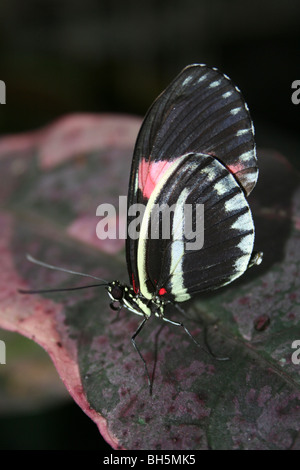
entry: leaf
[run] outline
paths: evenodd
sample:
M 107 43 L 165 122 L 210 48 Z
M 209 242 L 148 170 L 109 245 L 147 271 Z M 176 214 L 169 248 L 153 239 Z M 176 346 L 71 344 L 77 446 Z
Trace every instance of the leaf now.
M 299 319 L 299 268 L 300 214 L 299 177 L 285 158 L 273 151 L 260 151 L 260 181 L 249 199 L 254 214 L 256 229 L 256 249 L 264 251 L 264 262 L 258 267 L 251 268 L 241 279 L 214 293 L 200 296 L 185 305 L 185 317 L 169 308 L 168 318 L 182 321 L 201 344 L 206 338 L 210 348 L 219 356 L 230 356 L 230 361 L 217 361 L 194 344 L 181 328 L 161 323 L 158 319 L 151 319 L 136 339 L 153 377 L 153 393 L 150 397 L 142 363 L 129 340 L 142 319 L 124 311 L 116 321 L 105 290 L 101 287 L 64 293 L 29 295 L 18 294 L 17 289 L 61 288 L 87 285 L 88 280 L 31 264 L 25 258 L 25 252 L 46 262 L 111 280 L 118 279 L 128 282 L 123 240 L 100 241 L 96 236 L 96 207 L 103 202 L 118 205 L 118 195 L 126 195 L 133 145 L 140 123 L 139 119 L 116 116 L 77 115 L 67 117 L 42 130 L 28 135 L 7 137 L 0 140 L 0 163 L 3 182 L 1 186 L 0 243 L 2 266 L 0 277 L 0 326 L 32 338 L 48 352 L 72 397 L 99 427 L 101 433 L 113 448 L 140 449 L 300 449 L 299 428 L 300 419 L 299 364 L 292 364 L 292 342 L 300 338 Z M 124 214 L 120 214 L 120 223 L 124 223 Z
M 58 380 L 57 373 L 46 352 L 35 343 L 23 336 L 0 329 L 0 339 L 5 343 L 6 355 L 6 364 L 0 366 L 0 410 L 1 418 L 7 415 L 12 416 L 23 413 L 28 414 L 28 412 L 40 412 L 47 408 L 64 403 L 71 400 L 71 398 L 62 382 Z

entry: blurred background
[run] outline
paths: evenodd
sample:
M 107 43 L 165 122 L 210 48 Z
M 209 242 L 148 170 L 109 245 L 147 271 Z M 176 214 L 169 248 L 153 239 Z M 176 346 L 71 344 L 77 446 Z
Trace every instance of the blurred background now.
M 258 147 L 276 148 L 299 168 L 300 141 L 299 137 L 300 107 L 291 103 L 292 82 L 300 79 L 300 2 L 293 0 L 226 0 L 38 0 L 3 0 L 0 4 L 0 79 L 6 83 L 6 105 L 0 108 L 0 135 L 29 131 L 45 125 L 62 115 L 76 112 L 115 113 L 144 115 L 153 100 L 185 65 L 197 62 L 215 66 L 228 75 L 239 86 L 249 106 L 256 129 Z M 0 449 L 7 449 L 91 449 L 110 448 L 100 441 L 97 428 L 68 397 L 50 361 L 39 347 L 26 340 L 10 333 L 10 339 L 17 351 L 29 349 L 33 367 L 50 370 L 51 381 L 41 379 L 39 400 L 27 386 L 24 372 L 20 371 L 19 400 L 9 403 L 0 388 Z M 0 366 L 0 385 L 18 377 L 8 366 Z M 17 390 L 13 384 L 11 390 Z

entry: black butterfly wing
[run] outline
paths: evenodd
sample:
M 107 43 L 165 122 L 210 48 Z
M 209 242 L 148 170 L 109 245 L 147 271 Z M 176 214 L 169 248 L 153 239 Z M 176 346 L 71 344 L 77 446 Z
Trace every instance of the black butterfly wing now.
M 224 165 L 212 156 L 200 154 L 187 154 L 175 160 L 169 170 L 153 192 L 148 202 L 142 225 L 137 254 L 138 274 L 138 282 L 143 295 L 150 299 L 155 292 L 167 299 L 181 302 L 200 292 L 215 289 L 227 284 L 242 275 L 247 268 L 253 251 L 254 235 L 254 227 L 251 213 L 243 191 L 233 176 Z M 170 234 L 164 233 L 161 224 L 152 223 L 154 211 L 163 205 L 167 208 L 174 207 L 170 225 Z M 192 217 L 188 224 L 183 209 L 184 205 L 190 205 Z M 197 245 L 196 236 L 190 239 L 192 229 L 201 238 L 204 220 L 204 237 L 199 241 L 202 246 Z M 201 221 L 196 211 L 197 205 L 204 207 L 204 219 Z M 160 222 L 168 220 L 169 214 L 168 209 L 160 218 Z
M 132 166 L 131 181 L 131 187 L 134 187 L 134 182 L 142 158 L 149 163 L 157 161 L 170 160 L 189 152 L 199 152 L 213 155 L 223 162 L 235 176 L 244 189 L 247 195 L 251 192 L 256 183 L 258 174 L 254 135 L 254 130 L 248 108 L 239 90 L 226 75 L 214 68 L 210 68 L 205 65 L 195 64 L 187 67 L 179 74 L 156 100 L 147 112 L 136 142 Z M 133 200 L 135 195 L 131 193 Z
M 211 154 L 221 161 L 234 176 L 245 193 L 249 194 L 255 185 L 258 173 L 254 139 L 254 130 L 247 106 L 244 101 L 239 90 L 233 84 L 228 77 L 216 70 L 203 65 L 196 64 L 186 67 L 157 99 L 153 104 L 146 115 L 137 139 L 132 164 L 129 188 L 128 207 L 134 204 L 146 204 L 159 181 L 178 157 L 190 152 L 195 153 Z M 137 251 L 138 247 L 138 241 L 128 237 L 126 247 L 129 276 L 133 286 L 138 285 Z M 129 216 L 129 222 L 133 219 Z

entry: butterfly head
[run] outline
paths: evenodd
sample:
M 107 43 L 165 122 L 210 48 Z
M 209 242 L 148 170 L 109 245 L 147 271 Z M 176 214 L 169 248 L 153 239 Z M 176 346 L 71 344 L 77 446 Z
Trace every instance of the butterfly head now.
M 110 282 L 106 288 L 108 292 L 108 294 L 112 300 L 118 302 L 122 302 L 123 298 L 124 298 L 125 288 L 119 281 L 112 281 L 114 282 Z

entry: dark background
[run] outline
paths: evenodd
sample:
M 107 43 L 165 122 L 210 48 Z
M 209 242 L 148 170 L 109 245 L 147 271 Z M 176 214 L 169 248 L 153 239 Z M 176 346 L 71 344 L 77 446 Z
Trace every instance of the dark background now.
M 13 133 L 37 128 L 64 114 L 81 111 L 94 112 L 116 112 L 143 115 L 152 101 L 185 65 L 198 62 L 218 67 L 240 87 L 250 108 L 257 131 L 257 145 L 274 147 L 293 158 L 299 151 L 299 107 L 291 103 L 291 83 L 300 77 L 300 40 L 299 31 L 300 3 L 294 0 L 253 0 L 249 1 L 233 0 L 83 0 L 12 0 L 0 2 L 0 30 L 1 78 L 7 84 L 7 106 L 1 110 L 0 123 L 1 133 Z
M 300 2 L 293 0 L 254 0 L 250 1 L 232 0 L 103 0 L 12 0 L 0 2 L 0 52 L 1 58 L 0 79 L 5 81 L 7 90 L 6 103 L 0 110 L 0 133 L 4 135 L 38 128 L 67 113 L 80 112 L 108 112 L 144 115 L 151 102 L 185 65 L 196 62 L 216 66 L 230 77 L 241 89 L 250 109 L 255 126 L 258 146 L 276 149 L 287 157 L 299 168 L 300 141 L 299 137 L 300 107 L 291 103 L 292 81 L 300 79 L 300 36 L 299 32 Z M 95 426 L 75 404 L 69 403 L 38 414 L 25 414 L 0 418 L 0 448 L 47 448 L 52 449 L 101 448 L 98 432 Z

